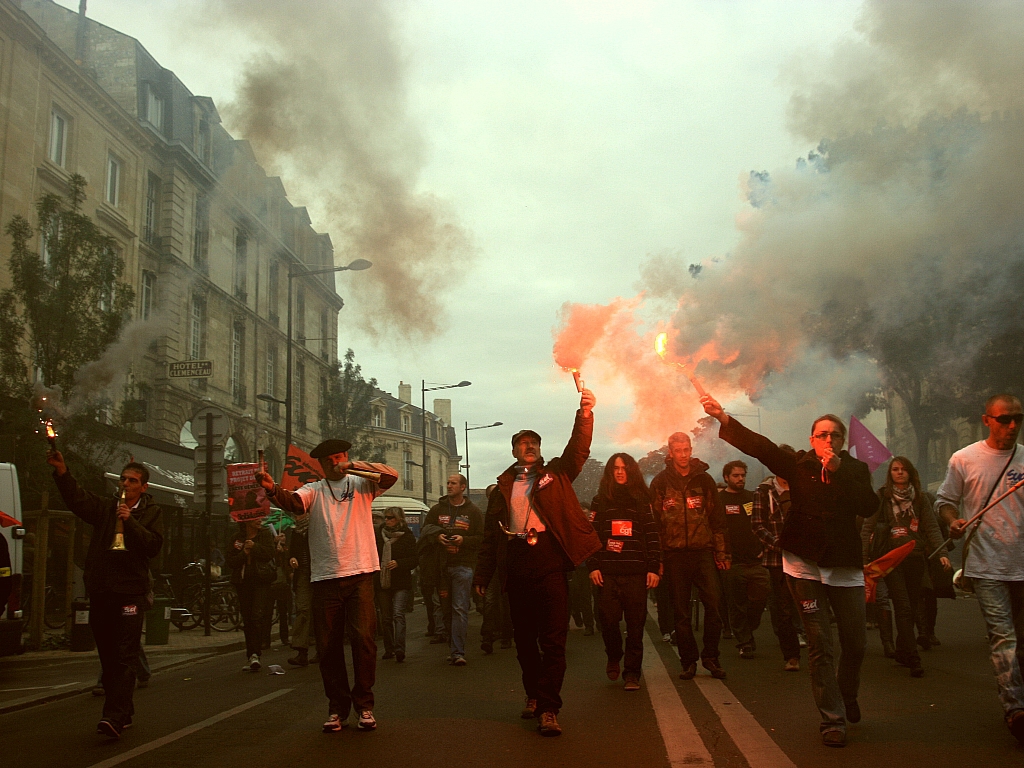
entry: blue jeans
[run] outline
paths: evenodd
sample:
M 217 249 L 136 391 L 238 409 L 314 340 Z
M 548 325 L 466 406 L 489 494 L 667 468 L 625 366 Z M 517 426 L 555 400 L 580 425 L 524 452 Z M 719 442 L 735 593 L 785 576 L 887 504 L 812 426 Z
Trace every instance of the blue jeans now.
M 990 646 L 991 660 L 996 678 L 998 694 L 1005 714 L 1024 709 L 1024 684 L 1021 671 L 1024 643 L 1018 642 L 1018 638 L 1024 637 L 1024 582 L 1011 582 L 973 578 L 974 592 L 986 624 Z
M 469 566 L 448 566 L 447 571 L 451 583 L 450 594 L 451 603 L 450 650 L 452 657 L 465 657 L 473 576 L 473 569 Z
M 813 697 L 821 715 L 820 732 L 837 730 L 846 732 L 846 706 L 857 701 L 861 667 L 865 654 L 866 638 L 865 587 L 834 587 L 812 580 L 786 577 L 801 617 L 808 643 L 808 656 Z M 830 603 L 836 617 L 839 636 L 840 650 L 838 666 L 835 661 L 833 640 L 828 608 Z
M 386 653 L 391 654 L 400 652 L 404 655 L 406 651 L 406 617 L 405 610 L 409 603 L 411 593 L 411 589 L 381 589 L 376 594 L 377 601 L 380 611 L 384 644 Z

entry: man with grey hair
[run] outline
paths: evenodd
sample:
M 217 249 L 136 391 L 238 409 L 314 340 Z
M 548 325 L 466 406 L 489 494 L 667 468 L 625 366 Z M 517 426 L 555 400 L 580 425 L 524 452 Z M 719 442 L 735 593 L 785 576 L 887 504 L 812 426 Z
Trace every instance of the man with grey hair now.
M 1024 744 L 1024 684 L 1021 671 L 1024 640 L 1024 493 L 1013 493 L 993 507 L 968 532 L 967 520 L 1024 478 L 1024 453 L 1017 441 L 1024 415 L 1020 400 L 1011 394 L 999 394 L 988 399 L 982 419 L 989 436 L 954 453 L 949 461 L 946 476 L 937 494 L 936 511 L 949 523 L 951 536 L 958 538 L 967 535 L 963 550 L 962 572 L 968 581 L 964 586 L 973 590 L 986 623 L 998 692 L 1007 726 L 1017 740 Z

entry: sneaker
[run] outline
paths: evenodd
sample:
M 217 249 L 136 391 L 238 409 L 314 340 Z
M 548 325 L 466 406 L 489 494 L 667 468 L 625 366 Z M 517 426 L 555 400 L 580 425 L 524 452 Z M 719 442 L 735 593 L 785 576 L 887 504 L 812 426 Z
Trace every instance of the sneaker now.
M 249 663 L 248 667 L 250 672 L 258 672 L 261 668 L 260 657 L 256 654 L 252 654 L 249 659 Z
M 678 677 L 683 680 L 690 680 L 694 678 L 696 674 L 696 663 L 692 663 L 685 667 Z
M 625 678 L 624 691 L 636 691 L 640 689 L 639 679 L 630 675 Z
M 382 659 L 383 660 L 388 660 L 394 658 L 395 654 L 391 651 L 388 651 L 383 654 Z
M 584 636 L 592 636 L 595 634 L 593 626 L 589 626 L 584 629 Z M 559 728 L 559 733 L 561 732 Z
M 521 712 L 521 719 L 533 719 L 536 715 L 537 700 L 535 699 L 527 698 L 524 706 Z
M 454 656 L 452 661 L 452 665 L 461 667 L 462 666 L 466 666 L 468 662 L 466 660 L 463 656 Z
M 488 655 L 493 653 L 493 642 L 489 641 L 483 641 L 480 647 L 481 651 Z
M 740 649 L 739 655 L 741 659 L 755 659 L 755 652 L 753 648 L 748 647 L 744 647 Z
M 91 692 L 93 696 L 101 697 L 105 695 L 105 688 L 101 685 L 93 687 Z
M 552 737 L 561 735 L 562 731 L 554 712 L 547 711 L 540 714 L 538 725 L 538 730 L 542 736 Z
M 941 646 L 941 642 L 938 637 L 933 634 L 928 636 L 929 642 L 932 647 L 936 647 Z
M 861 710 L 858 703 L 855 699 L 853 702 L 845 704 L 846 715 L 846 719 L 849 723 L 853 723 L 855 724 L 860 722 L 862 718 Z
M 723 631 L 722 636 L 723 639 L 733 639 L 734 637 L 733 632 L 729 629 Z
M 396 663 L 403 663 L 405 659 L 406 655 L 404 651 L 395 651 L 395 659 Z
M 841 748 L 846 746 L 846 734 L 842 731 L 832 729 L 834 730 L 828 730 L 822 733 L 822 741 L 825 746 Z
M 120 738 L 121 730 L 115 723 L 107 719 L 101 719 L 98 724 L 96 730 L 97 734 L 116 740 Z
M 670 633 L 664 633 L 662 636 L 662 641 L 666 643 L 670 643 L 672 642 L 672 638 Z
M 348 724 L 346 720 L 342 720 L 339 714 L 330 714 L 327 720 L 322 727 L 323 733 L 332 733 L 339 732 Z
M 613 681 L 618 679 L 620 675 L 620 665 L 618 661 L 609 660 L 606 665 L 606 673 L 608 678 Z
M 910 676 L 913 678 L 919 678 L 924 677 L 925 671 L 919 659 L 912 659 L 910 663 Z
M 793 658 L 786 660 L 783 671 L 790 672 L 799 672 L 801 667 L 799 658 Z
M 1022 744 L 1024 744 L 1024 710 L 1016 710 L 1007 715 L 1006 722 L 1008 727 L 1012 735 Z
M 359 730 L 370 731 L 376 729 L 377 725 L 372 710 L 367 709 L 360 711 L 357 726 Z
M 300 667 L 305 667 L 309 665 L 308 650 L 303 648 L 304 649 L 296 649 L 296 656 L 288 659 L 287 664 Z
M 710 672 L 713 678 L 718 679 L 726 679 L 726 672 L 720 665 L 718 659 L 708 659 L 701 659 L 702 666 Z
M 121 727 L 122 732 L 127 729 L 131 728 L 133 725 L 133 721 L 131 716 L 128 716 Z
M 802 633 L 798 633 L 798 637 L 799 647 L 804 648 L 808 647 L 808 642 L 805 634 L 801 632 Z

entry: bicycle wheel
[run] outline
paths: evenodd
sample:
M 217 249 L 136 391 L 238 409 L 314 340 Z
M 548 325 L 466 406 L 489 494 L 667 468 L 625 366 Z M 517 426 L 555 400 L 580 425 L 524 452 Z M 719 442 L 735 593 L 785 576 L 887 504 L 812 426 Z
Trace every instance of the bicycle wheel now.
M 182 598 L 180 602 L 176 603 L 176 607 L 181 607 L 189 612 L 189 616 L 185 618 L 172 621 L 178 629 L 184 631 L 193 629 L 200 625 L 202 618 L 202 585 L 193 585 L 186 588 Z
M 56 591 L 52 586 L 48 586 L 45 591 L 44 622 L 47 627 L 51 629 L 60 629 L 64 627 L 67 621 L 67 617 L 64 612 L 65 607 L 63 595 L 58 595 Z
M 214 591 L 211 595 L 211 603 L 210 612 L 212 629 L 221 633 L 238 629 L 241 621 L 239 605 L 237 596 L 233 588 L 222 588 Z

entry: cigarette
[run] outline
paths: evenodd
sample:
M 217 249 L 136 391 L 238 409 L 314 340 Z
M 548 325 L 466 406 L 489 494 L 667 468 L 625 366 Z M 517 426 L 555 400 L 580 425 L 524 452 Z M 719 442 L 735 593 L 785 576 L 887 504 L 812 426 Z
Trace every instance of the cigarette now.
M 583 389 L 583 382 L 581 378 L 580 373 L 578 369 L 571 369 L 572 374 L 575 382 L 576 387 L 578 392 L 582 393 Z

